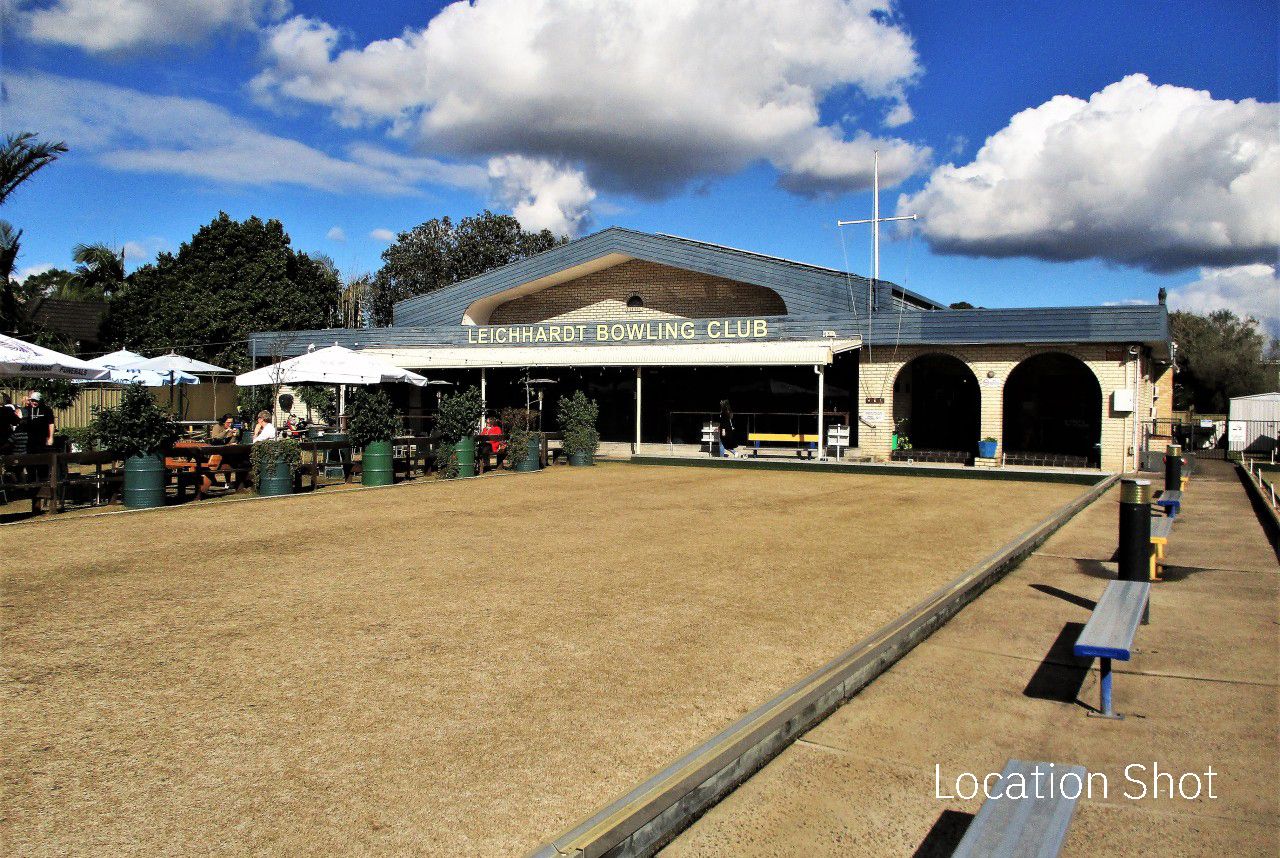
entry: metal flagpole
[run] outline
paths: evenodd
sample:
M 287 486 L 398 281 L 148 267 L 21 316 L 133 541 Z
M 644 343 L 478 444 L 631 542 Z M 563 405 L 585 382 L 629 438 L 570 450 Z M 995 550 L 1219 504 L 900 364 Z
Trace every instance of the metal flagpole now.
M 918 216 L 914 214 L 884 218 L 880 217 L 879 195 L 878 158 L 878 149 L 875 153 L 873 176 L 873 215 L 871 219 L 838 220 L 837 226 L 868 224 L 872 224 L 872 275 L 869 285 L 867 315 L 868 334 L 870 334 L 870 325 L 871 311 L 874 304 L 875 287 L 879 279 L 879 224 L 887 222 L 909 220 L 917 220 Z

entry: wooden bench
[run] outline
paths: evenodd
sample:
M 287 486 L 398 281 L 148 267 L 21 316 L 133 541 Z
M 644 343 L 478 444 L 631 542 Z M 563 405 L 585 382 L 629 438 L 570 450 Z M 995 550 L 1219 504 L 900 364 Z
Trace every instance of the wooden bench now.
M 819 436 L 815 434 L 791 433 L 749 433 L 747 439 L 753 446 L 752 457 L 758 457 L 762 443 L 779 443 L 796 448 L 796 455 L 812 457 L 814 452 L 817 448 Z
M 1129 661 L 1131 657 L 1137 629 L 1145 620 L 1151 586 L 1149 582 L 1116 580 L 1109 583 L 1074 646 L 1073 652 L 1076 657 L 1100 659 L 1100 713 L 1089 713 L 1108 718 L 1123 718 L 1112 710 L 1111 660 Z
M 1078 801 L 1079 793 L 1068 799 L 1061 789 L 1050 790 L 1043 786 L 1046 777 L 1059 786 L 1064 775 L 1073 774 L 1080 779 L 1081 789 L 1087 782 L 1087 770 L 1080 765 L 1055 765 L 1010 759 L 1005 767 L 998 782 L 992 789 L 953 854 L 953 858 L 987 858 L 991 856 L 1032 856 L 1050 858 L 1059 854 Z M 1025 796 L 1006 797 L 1009 786 L 1019 783 L 1025 786 Z M 1038 795 L 1034 784 L 1043 784 Z
M 1167 544 L 1172 532 L 1174 518 L 1166 517 L 1152 518 L 1151 525 L 1150 542 L 1151 546 L 1150 565 L 1150 580 L 1155 581 L 1161 581 L 1160 568 L 1163 564 Z
M 1180 513 L 1180 509 L 1182 498 L 1182 492 L 1179 490 L 1166 490 L 1161 492 L 1156 504 L 1163 508 L 1167 516 L 1174 518 Z

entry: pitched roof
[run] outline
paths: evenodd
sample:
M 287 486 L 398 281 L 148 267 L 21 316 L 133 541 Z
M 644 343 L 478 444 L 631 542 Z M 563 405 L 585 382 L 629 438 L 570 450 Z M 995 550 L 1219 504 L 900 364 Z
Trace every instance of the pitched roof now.
M 107 303 L 100 301 L 88 301 L 48 298 L 42 301 L 34 313 L 34 322 L 59 334 L 70 340 L 84 344 L 98 344 L 102 320 L 107 310 Z
M 684 238 L 612 227 L 425 295 L 412 297 L 396 304 L 394 314 L 396 326 L 461 324 L 472 305 L 530 284 L 582 269 L 585 274 L 593 263 L 638 259 L 770 288 L 782 298 L 789 315 L 849 313 L 865 316 L 868 280 L 864 277 L 818 266 Z M 928 310 L 942 307 L 937 302 L 882 281 L 907 303 Z

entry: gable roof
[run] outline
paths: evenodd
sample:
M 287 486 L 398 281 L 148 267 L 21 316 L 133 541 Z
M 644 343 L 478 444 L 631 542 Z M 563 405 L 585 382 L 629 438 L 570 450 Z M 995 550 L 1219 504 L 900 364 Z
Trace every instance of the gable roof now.
M 33 314 L 33 319 L 36 323 L 61 335 L 71 341 L 80 343 L 81 347 L 96 345 L 99 341 L 101 324 L 107 310 L 107 303 L 99 301 L 90 301 L 50 298 L 44 298 Z
M 396 326 L 444 325 L 487 321 L 489 311 L 499 303 L 629 259 L 638 259 L 768 288 L 780 295 L 790 315 L 851 314 L 865 318 L 869 280 L 864 276 L 675 236 L 640 232 L 618 227 L 612 227 L 425 295 L 413 297 L 395 304 L 394 317 Z M 941 304 L 881 280 L 904 303 L 917 309 L 941 309 Z

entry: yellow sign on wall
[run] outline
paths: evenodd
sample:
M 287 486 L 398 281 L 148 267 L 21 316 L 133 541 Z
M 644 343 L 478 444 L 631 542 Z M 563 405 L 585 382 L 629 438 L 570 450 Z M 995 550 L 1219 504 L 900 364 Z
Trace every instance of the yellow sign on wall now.
M 567 344 L 572 343 L 637 343 L 671 341 L 712 341 L 768 338 L 769 334 L 768 319 L 718 319 L 703 321 L 686 320 L 598 323 L 574 323 L 480 327 L 468 327 L 466 343 L 479 345 Z

